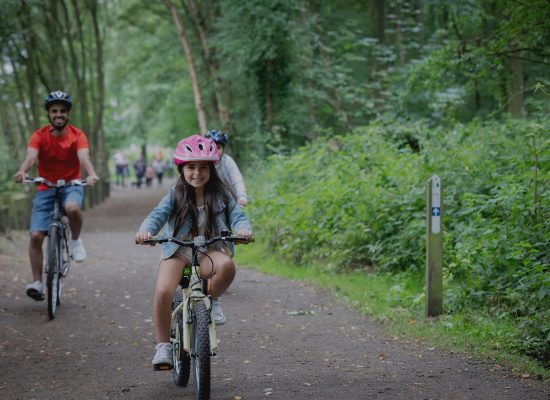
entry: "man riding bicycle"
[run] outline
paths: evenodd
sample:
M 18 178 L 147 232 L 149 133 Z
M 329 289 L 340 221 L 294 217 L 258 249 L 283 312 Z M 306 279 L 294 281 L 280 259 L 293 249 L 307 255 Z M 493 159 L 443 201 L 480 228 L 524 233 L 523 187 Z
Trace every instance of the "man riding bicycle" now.
M 69 116 L 72 105 L 72 97 L 61 91 L 50 92 L 45 101 L 45 107 L 49 123 L 33 133 L 29 140 L 26 156 L 14 177 L 15 182 L 22 182 L 35 161 L 38 161 L 38 175 L 48 181 L 55 182 L 60 178 L 68 182 L 75 179 L 80 179 L 80 171 L 81 165 L 88 175 L 86 179 L 88 185 L 92 185 L 100 181 L 90 159 L 88 141 L 84 132 L 69 123 Z M 34 282 L 26 286 L 26 294 L 37 301 L 44 299 L 44 290 L 42 280 L 43 259 L 42 244 L 48 232 L 50 215 L 53 210 L 55 190 L 51 190 L 44 184 L 38 186 L 33 201 L 31 217 L 29 254 Z M 81 186 L 67 186 L 62 191 L 63 204 L 65 212 L 68 217 L 72 238 L 70 245 L 73 260 L 80 263 L 86 259 L 86 253 L 82 241 L 79 237 L 81 231 L 83 220 L 81 209 L 83 198 L 83 190 Z

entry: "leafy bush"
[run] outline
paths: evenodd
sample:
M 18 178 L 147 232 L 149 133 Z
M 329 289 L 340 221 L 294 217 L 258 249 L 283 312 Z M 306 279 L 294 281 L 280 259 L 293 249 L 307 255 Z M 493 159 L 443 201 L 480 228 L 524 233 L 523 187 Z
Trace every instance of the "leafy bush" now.
M 335 138 L 329 141 L 319 141 L 304 148 L 288 159 L 276 155 L 257 181 L 264 182 L 255 199 L 255 222 L 267 235 L 274 249 L 280 251 L 283 256 L 296 262 L 306 262 L 312 259 L 325 259 L 328 268 L 337 270 L 362 269 L 375 265 L 379 268 L 390 269 L 404 269 L 412 265 L 420 265 L 423 252 L 420 248 L 423 240 L 423 187 L 417 187 L 416 177 L 410 171 L 422 170 L 421 159 L 410 151 L 400 151 L 396 145 L 384 141 L 377 126 L 351 136 Z
M 506 123 L 474 124 L 458 127 L 447 136 L 446 151 L 438 152 L 439 144 L 425 143 L 424 152 L 432 154 L 427 160 L 430 168 L 440 170 L 445 177 L 444 203 L 447 211 L 445 218 L 446 232 L 444 248 L 446 272 L 451 287 L 446 297 L 449 312 L 465 308 L 484 306 L 497 317 L 514 317 L 523 328 L 523 335 L 514 342 L 517 348 L 540 359 L 547 365 L 550 361 L 550 236 L 548 228 L 550 217 L 550 156 L 548 146 L 548 120 L 537 123 L 511 121 Z
M 252 185 L 254 201 L 249 209 L 259 235 L 269 241 L 272 251 L 293 262 L 305 264 L 313 260 L 323 260 L 328 270 L 338 271 L 359 270 L 383 270 L 395 272 L 412 269 L 422 273 L 425 262 L 425 214 L 426 180 L 435 172 L 442 178 L 444 225 L 445 308 L 449 312 L 480 308 L 496 317 L 514 319 L 522 334 L 510 339 L 512 346 L 548 364 L 550 353 L 550 232 L 547 227 L 550 216 L 550 162 L 548 147 L 549 119 L 535 123 L 513 121 L 501 123 L 473 123 L 445 128 L 432 128 L 420 122 L 414 124 L 376 123 L 351 134 L 318 141 L 300 149 L 292 156 L 274 156 L 256 170 Z

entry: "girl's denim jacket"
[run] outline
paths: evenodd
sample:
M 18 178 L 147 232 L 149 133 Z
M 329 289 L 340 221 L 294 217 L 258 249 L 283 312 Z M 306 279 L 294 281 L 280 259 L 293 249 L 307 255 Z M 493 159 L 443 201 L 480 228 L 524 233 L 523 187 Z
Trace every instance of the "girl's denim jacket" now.
M 148 231 L 154 236 L 160 233 L 160 236 L 172 236 L 183 241 L 190 232 L 192 223 L 190 218 L 186 218 L 176 235 L 174 232 L 174 221 L 168 221 L 172 208 L 174 193 L 175 190 L 173 186 L 159 203 L 149 214 L 140 226 L 139 231 L 143 232 Z M 220 197 L 218 208 L 218 212 L 216 213 L 217 225 L 219 230 L 229 230 L 235 233 L 241 230 L 245 230 L 252 231 L 249 221 L 244 213 L 233 199 L 228 205 L 229 211 L 228 215 L 229 217 L 230 229 L 227 227 L 226 218 L 225 205 Z M 164 259 L 170 258 L 176 251 L 179 245 L 170 242 L 161 244 L 161 258 Z M 231 251 L 233 256 L 233 243 L 227 243 Z

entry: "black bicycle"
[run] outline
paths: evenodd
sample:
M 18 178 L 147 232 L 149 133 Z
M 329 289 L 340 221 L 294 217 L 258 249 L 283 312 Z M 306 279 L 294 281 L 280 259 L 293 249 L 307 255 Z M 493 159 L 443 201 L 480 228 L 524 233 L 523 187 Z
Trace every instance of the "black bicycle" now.
M 45 257 L 46 261 L 45 267 L 47 294 L 48 313 L 50 320 L 54 319 L 57 308 L 61 303 L 61 292 L 62 286 L 61 279 L 68 276 L 72 256 L 68 245 L 67 234 L 67 226 L 68 218 L 65 214 L 62 202 L 61 192 L 63 188 L 70 186 L 87 186 L 86 181 L 80 180 L 73 180 L 67 183 L 65 180 L 59 180 L 55 183 L 50 182 L 41 177 L 24 179 L 23 183 L 43 184 L 55 191 L 54 210 L 52 211 L 48 233 L 48 239 Z
M 157 244 L 169 242 L 192 249 L 192 267 L 186 266 L 183 271 L 179 286 L 174 295 L 172 303 L 171 342 L 173 346 L 173 365 L 172 373 L 174 381 L 178 386 L 187 386 L 189 380 L 192 360 L 194 373 L 195 400 L 210 400 L 210 357 L 215 355 L 218 343 L 212 313 L 212 299 L 208 294 L 209 278 L 203 279 L 200 275 L 200 266 L 198 260 L 198 255 L 205 252 L 208 246 L 219 241 L 238 243 L 247 243 L 253 241 L 239 236 L 230 236 L 229 232 L 223 231 L 221 235 L 207 240 L 203 236 L 195 237 L 193 241 L 181 241 L 173 237 L 154 237 L 143 242 L 143 244 Z

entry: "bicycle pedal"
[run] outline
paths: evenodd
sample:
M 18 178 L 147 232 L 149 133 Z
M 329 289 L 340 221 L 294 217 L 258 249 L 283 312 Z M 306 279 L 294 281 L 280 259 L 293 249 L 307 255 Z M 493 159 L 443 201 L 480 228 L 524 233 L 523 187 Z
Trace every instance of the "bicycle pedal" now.
M 163 371 L 172 370 L 173 368 L 173 366 L 169 364 L 156 364 L 152 366 L 155 371 Z

